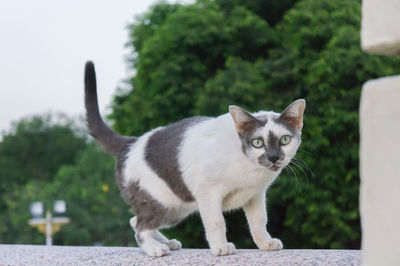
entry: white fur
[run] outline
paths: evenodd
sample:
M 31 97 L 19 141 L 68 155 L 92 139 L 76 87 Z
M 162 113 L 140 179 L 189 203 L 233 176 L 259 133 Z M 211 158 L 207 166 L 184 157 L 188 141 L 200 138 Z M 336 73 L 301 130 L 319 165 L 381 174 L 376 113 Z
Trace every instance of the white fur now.
M 127 186 L 131 183 L 138 182 L 141 189 L 145 190 L 148 193 L 155 199 L 157 199 L 163 206 L 168 207 L 181 208 L 181 205 L 186 203 L 181 201 L 177 195 L 171 190 L 164 180 L 159 177 L 148 165 L 144 158 L 144 151 L 148 140 L 151 135 L 161 128 L 157 128 L 143 135 L 136 141 L 127 155 L 127 159 L 125 163 L 124 171 L 124 185 Z M 195 203 L 187 204 L 190 211 L 194 211 Z
M 204 190 L 208 192 L 215 187 L 218 192 L 223 198 L 230 193 L 235 192 L 239 197 L 230 194 L 230 199 L 226 201 L 223 207 L 226 210 L 242 207 L 260 187 L 265 188 L 280 173 L 270 171 L 264 167 L 256 164 L 248 159 L 243 153 L 241 149 L 241 143 L 233 124 L 232 119 L 229 114 L 226 114 L 211 120 L 209 120 L 191 128 L 186 133 L 181 148 L 179 161 L 183 174 L 183 178 L 189 189 L 197 200 L 197 195 L 201 196 Z M 250 193 L 244 193 L 245 190 Z
M 161 128 L 150 131 L 138 139 L 129 152 L 124 171 L 124 185 L 137 181 L 141 188 L 167 208 L 177 210 L 177 216 L 184 217 L 190 213 L 199 210 L 206 232 L 207 239 L 213 254 L 218 255 L 232 254 L 235 250 L 233 244 L 227 242 L 225 232 L 225 224 L 222 212 L 243 207 L 247 217 L 253 239 L 260 249 L 269 250 L 282 249 L 282 243 L 276 239 L 272 239 L 266 230 L 265 192 L 268 187 L 279 174 L 281 170 L 273 171 L 258 164 L 257 158 L 265 151 L 254 148 L 247 157 L 241 149 L 241 143 L 232 118 L 229 113 L 204 121 L 188 129 L 185 134 L 179 150 L 179 163 L 183 176 L 183 181 L 197 201 L 191 203 L 183 202 L 153 170 L 149 167 L 144 158 L 144 151 L 149 137 Z M 147 253 L 153 256 L 161 256 L 170 252 L 166 240 L 159 242 L 161 238 L 156 231 L 150 230 L 143 234 L 145 242 L 142 247 Z M 267 143 L 269 131 L 279 136 L 290 135 L 290 131 L 280 124 L 273 123 L 273 119 L 268 119 L 268 123 L 257 133 L 264 138 L 264 142 Z M 283 148 L 287 158 L 284 164 L 286 165 L 294 155 L 300 143 L 299 139 L 293 138 L 291 142 Z M 271 115 L 276 113 L 270 112 L 261 112 L 253 115 L 267 114 Z

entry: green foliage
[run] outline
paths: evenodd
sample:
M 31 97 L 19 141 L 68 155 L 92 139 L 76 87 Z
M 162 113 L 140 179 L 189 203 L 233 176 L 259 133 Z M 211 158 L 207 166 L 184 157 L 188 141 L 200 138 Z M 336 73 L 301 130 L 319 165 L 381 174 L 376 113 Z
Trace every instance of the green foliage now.
M 74 127 L 71 121 L 62 121 L 66 119 L 61 116 L 57 117 L 49 115 L 43 116 L 36 116 L 16 122 L 10 131 L 4 134 L 0 146 L 0 243 L 37 243 L 37 239 L 33 237 L 33 231 L 27 227 L 27 221 L 29 218 L 29 203 L 28 198 L 34 201 L 38 191 L 41 191 L 42 185 L 53 181 L 58 169 L 64 164 L 72 163 L 77 153 L 86 147 L 86 139 L 76 135 Z
M 68 206 L 66 215 L 71 219 L 71 223 L 63 227 L 61 231 L 54 236 L 54 244 L 73 245 L 134 245 L 133 233 L 128 223 L 131 216 L 127 205 L 120 196 L 114 178 L 114 158 L 100 150 L 98 146 L 92 143 L 77 153 L 74 160 L 61 165 L 52 180 L 30 179 L 22 186 L 16 186 L 14 190 L 8 191 L 2 195 L 2 200 L 6 203 L 7 211 L 0 214 L 0 243 L 44 244 L 44 236 L 35 229 L 28 226 L 28 220 L 30 219 L 29 204 L 34 201 L 41 201 L 45 203 L 47 209 L 51 209 L 55 200 L 61 199 L 66 201 Z M 68 147 L 68 142 L 63 144 Z
M 50 115 L 43 117 L 34 116 L 33 118 L 20 120 L 9 133 L 4 135 L 0 147 L 0 177 L 6 176 L 14 182 L 23 183 L 30 179 L 51 180 L 61 163 L 68 163 L 72 161 L 76 151 L 82 149 L 85 145 L 85 140 L 76 136 L 70 125 L 54 124 Z M 12 169 L 5 167 L 7 164 L 15 166 Z
M 129 135 L 136 135 L 141 134 L 149 129 L 175 120 L 194 115 L 197 98 L 201 96 L 206 80 L 213 76 L 217 70 L 223 68 L 228 57 L 237 56 L 245 60 L 254 61 L 259 54 L 266 54 L 267 49 L 272 43 L 270 28 L 265 21 L 242 6 L 233 7 L 232 12 L 224 12 L 216 3 L 208 1 L 202 1 L 195 4 L 183 6 L 161 4 L 153 8 L 149 14 L 140 19 L 131 27 L 132 44 L 135 48 L 135 55 L 132 60 L 133 66 L 137 71 L 137 75 L 131 79 L 134 89 L 126 95 L 117 96 L 114 101 L 112 117 L 115 122 L 115 127 L 119 132 Z
M 254 63 L 249 62 L 236 57 L 231 57 L 227 60 L 223 69 L 218 70 L 214 77 L 207 80 L 203 93 L 199 95 L 196 108 L 197 113 L 207 115 L 213 115 L 222 113 L 227 111 L 227 107 L 231 104 L 239 104 L 244 108 L 253 109 L 255 105 L 261 106 L 260 101 L 265 94 L 265 89 L 267 85 L 267 82 L 262 72 L 263 68 L 263 61 L 258 61 Z
M 134 245 L 133 234 L 128 223 L 130 216 L 126 203 L 121 198 L 113 177 L 114 173 L 113 167 L 114 159 L 100 150 L 97 145 L 91 144 L 78 154 L 73 164 L 62 166 L 54 178 L 52 182 L 43 182 L 39 180 L 32 180 L 11 195 L 7 195 L 9 209 L 7 213 L 8 229 L 2 233 L 2 242 L 44 244 L 44 235 L 27 225 L 29 217 L 29 203 L 35 201 L 43 201 L 47 208 L 51 210 L 54 201 L 60 199 L 65 200 L 68 206 L 66 215 L 71 219 L 71 223 L 63 227 L 61 231 L 54 236 L 54 244 L 73 245 L 91 245 L 95 244 L 106 245 Z
M 366 81 L 377 77 L 395 74 L 400 71 L 400 60 L 364 54 L 360 49 L 359 31 L 360 25 L 360 2 L 356 0 L 245 1 L 199 0 L 196 4 L 184 5 L 159 4 L 131 26 L 132 64 L 138 73 L 131 79 L 132 91 L 115 97 L 112 116 L 117 130 L 121 133 L 139 135 L 154 127 L 172 122 L 191 115 L 217 115 L 226 112 L 229 104 L 240 105 L 252 111 L 263 109 L 280 111 L 296 98 L 305 98 L 307 102 L 302 148 L 298 153 L 300 165 L 284 172 L 268 193 L 269 229 L 274 236 L 281 237 L 287 248 L 360 248 L 360 229 L 358 209 L 358 188 L 359 184 L 358 157 L 359 144 L 358 111 L 361 86 Z M 240 247 L 254 247 L 249 238 L 247 226 L 242 213 L 229 214 L 228 226 L 229 236 Z M 196 216 L 167 232 L 193 247 L 204 246 L 204 239 L 197 243 L 193 242 L 193 234 L 199 236 L 200 220 Z
M 307 191 L 302 193 L 287 188 L 291 181 L 284 177 L 279 179 L 275 186 L 270 192 L 271 221 L 274 213 L 283 213 L 278 222 L 277 218 L 271 225 L 280 230 L 270 228 L 285 239 L 288 247 L 297 247 L 300 242 L 302 247 L 359 248 L 360 242 L 360 230 L 358 208 L 359 166 L 359 123 L 358 114 L 361 86 L 367 80 L 381 76 L 391 75 L 400 72 L 400 60 L 364 54 L 359 48 L 360 6 L 357 1 L 302 1 L 287 13 L 278 28 L 284 45 L 271 53 L 270 62 L 271 66 L 268 78 L 275 88 L 281 88 L 281 95 L 291 95 L 295 98 L 302 97 L 307 98 L 307 105 L 302 148 L 306 153 L 298 153 L 309 165 L 314 173 L 314 180 L 299 182 L 298 189 Z M 283 104 L 278 102 L 276 108 L 282 108 Z
M 67 245 L 91 245 L 95 244 L 108 245 L 131 245 L 134 243 L 133 232 L 129 225 L 129 220 L 131 216 L 127 205 L 120 196 L 114 177 L 114 160 L 112 156 L 104 153 L 96 144 L 90 144 L 83 152 L 78 155 L 73 165 L 66 165 L 60 168 L 52 184 L 47 184 L 39 195 L 44 199 L 55 199 L 60 198 L 65 199 L 69 203 L 67 216 L 71 218 L 72 222 L 56 235 L 55 243 Z
M 23 185 L 30 180 L 51 181 L 61 165 L 65 163 L 72 163 L 76 152 L 84 148 L 86 144 L 84 138 L 77 137 L 72 127 L 71 122 L 62 123 L 53 123 L 54 117 L 47 115 L 42 117 L 37 116 L 27 119 L 23 119 L 14 125 L 10 132 L 3 135 L 3 139 L 0 143 L 0 195 L 6 191 L 10 191 L 19 186 Z M 4 201 L 0 199 L 0 210 L 4 209 Z
M 227 10 L 229 12 L 233 7 L 238 6 L 244 6 L 245 8 L 259 16 L 265 20 L 271 25 L 274 25 L 281 21 L 282 17 L 286 11 L 292 7 L 298 0 L 271 0 L 267 1 L 263 0 L 254 0 L 250 1 L 246 0 L 216 0 L 215 2 L 219 4 L 223 10 Z

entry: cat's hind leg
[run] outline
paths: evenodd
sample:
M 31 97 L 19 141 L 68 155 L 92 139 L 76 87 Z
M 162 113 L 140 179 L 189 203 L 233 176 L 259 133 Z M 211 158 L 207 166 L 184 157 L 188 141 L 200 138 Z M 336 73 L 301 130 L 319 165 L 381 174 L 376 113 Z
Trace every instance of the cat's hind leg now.
M 134 217 L 130 219 L 130 225 L 131 225 L 135 232 L 135 237 L 138 244 L 143 250 L 144 252 L 153 257 L 159 257 L 164 256 L 170 253 L 170 249 L 168 244 L 167 243 L 163 243 L 158 240 L 157 239 L 157 233 L 161 234 L 156 230 L 158 229 L 139 229 L 137 226 L 137 217 Z
M 153 257 L 159 257 L 164 256 L 170 253 L 170 250 L 167 244 L 160 243 L 160 242 L 155 239 L 155 234 L 157 230 L 153 229 L 151 230 L 144 230 L 137 232 L 136 232 L 135 236 L 140 246 L 143 250 L 144 252 Z
M 179 241 L 175 239 L 170 239 L 172 240 L 167 239 L 162 233 L 157 230 L 154 236 L 156 240 L 162 243 L 167 245 L 168 246 L 170 250 L 177 250 L 181 248 L 182 246 L 182 245 Z

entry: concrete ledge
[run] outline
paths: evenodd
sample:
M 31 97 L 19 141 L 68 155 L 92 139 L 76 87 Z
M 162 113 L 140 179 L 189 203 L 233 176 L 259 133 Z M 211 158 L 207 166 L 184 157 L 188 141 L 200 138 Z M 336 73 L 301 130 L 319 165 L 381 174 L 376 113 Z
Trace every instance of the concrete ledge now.
M 152 258 L 143 253 L 139 248 L 125 247 L 93 247 L 63 246 L 15 245 L 0 245 L 0 265 L 192 265 L 286 265 L 361 265 L 361 250 L 293 250 L 271 251 L 270 252 L 257 250 L 238 250 L 236 254 L 230 256 L 216 257 L 211 254 L 209 250 L 203 249 L 185 249 L 174 251 L 169 255 L 161 258 Z

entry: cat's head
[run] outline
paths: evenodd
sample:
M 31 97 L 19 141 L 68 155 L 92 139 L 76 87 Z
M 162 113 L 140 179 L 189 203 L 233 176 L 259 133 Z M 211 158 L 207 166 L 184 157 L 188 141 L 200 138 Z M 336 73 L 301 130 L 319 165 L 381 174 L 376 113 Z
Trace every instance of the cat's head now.
M 232 117 L 238 134 L 242 144 L 242 151 L 249 160 L 259 166 L 265 167 L 272 171 L 277 171 L 283 168 L 288 164 L 295 154 L 301 142 L 301 132 L 303 125 L 303 115 L 306 105 L 305 100 L 299 99 L 290 104 L 282 113 L 268 112 L 262 111 L 257 113 L 251 114 L 245 110 L 237 106 L 229 105 L 229 111 Z

